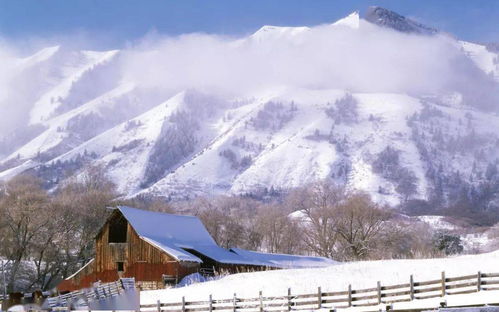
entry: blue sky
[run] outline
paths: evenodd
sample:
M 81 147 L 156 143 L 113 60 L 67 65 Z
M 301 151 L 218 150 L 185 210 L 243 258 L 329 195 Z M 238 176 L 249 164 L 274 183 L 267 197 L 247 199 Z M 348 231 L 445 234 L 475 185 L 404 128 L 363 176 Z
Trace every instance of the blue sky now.
M 454 34 L 462 39 L 481 42 L 499 42 L 499 0 L 302 0 L 117 0 L 0 0 L 0 37 L 19 42 L 35 41 L 41 38 L 57 41 L 61 38 L 76 38 L 87 45 L 105 48 L 122 47 L 141 38 L 146 34 L 152 32 L 169 35 L 194 32 L 201 32 L 231 35 L 241 35 L 251 33 L 263 25 L 313 25 L 331 22 L 356 10 L 363 12 L 369 5 L 378 5 L 388 8 L 432 26 Z

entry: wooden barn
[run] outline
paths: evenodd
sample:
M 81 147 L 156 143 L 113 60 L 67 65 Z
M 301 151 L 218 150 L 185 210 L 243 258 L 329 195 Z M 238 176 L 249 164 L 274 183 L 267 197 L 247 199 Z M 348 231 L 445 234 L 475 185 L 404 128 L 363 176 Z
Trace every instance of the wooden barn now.
M 114 210 L 96 237 L 95 258 L 74 274 L 60 283 L 58 289 L 61 293 L 89 287 L 94 283 L 99 281 L 103 283 L 115 281 L 121 278 L 134 277 L 138 288 L 146 289 L 155 289 L 174 284 L 186 276 L 193 273 L 212 274 L 216 272 L 235 272 L 270 268 L 294 267 L 300 267 L 299 263 L 306 263 L 308 267 L 330 265 L 335 262 L 327 258 L 298 256 L 265 254 L 236 249 L 229 250 L 219 247 L 210 235 L 202 223 L 197 217 L 176 215 L 142 210 L 121 206 Z

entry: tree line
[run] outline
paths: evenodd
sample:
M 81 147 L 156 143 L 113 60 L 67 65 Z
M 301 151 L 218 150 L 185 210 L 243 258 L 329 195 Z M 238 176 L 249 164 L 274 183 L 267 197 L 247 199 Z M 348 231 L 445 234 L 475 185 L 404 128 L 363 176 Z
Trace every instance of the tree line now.
M 42 181 L 32 176 L 22 175 L 16 177 L 3 185 L 0 194 L 0 257 L 7 260 L 7 288 L 9 292 L 39 289 L 46 290 L 51 288 L 63 277 L 69 276 L 84 263 L 93 258 L 93 239 L 108 214 L 106 207 L 112 204 L 117 195 L 114 186 L 97 168 L 93 168 L 68 182 L 54 193 L 50 193 L 42 187 Z
M 413 219 L 404 216 L 392 209 L 375 203 L 368 194 L 357 191 L 350 191 L 329 182 L 318 182 L 307 186 L 291 190 L 278 200 L 264 202 L 246 197 L 219 196 L 211 198 L 199 198 L 169 206 L 170 211 L 185 212 L 199 216 L 217 243 L 224 248 L 238 247 L 268 252 L 323 256 L 341 261 L 351 261 L 381 259 L 434 257 L 463 251 L 450 249 L 447 243 L 440 238 L 442 233 L 435 232 L 425 223 L 415 223 Z
M 389 208 L 378 205 L 365 193 L 347 190 L 328 182 L 321 182 L 291 190 L 282 196 L 271 199 L 259 200 L 245 196 L 223 196 L 203 197 L 177 202 L 168 202 L 157 198 L 121 200 L 115 186 L 98 167 L 92 167 L 64 183 L 56 190 L 48 191 L 43 188 L 43 182 L 35 177 L 27 175 L 18 176 L 3 185 L 0 192 L 0 258 L 7 260 L 7 287 L 9 292 L 52 289 L 61 279 L 69 276 L 94 257 L 94 238 L 110 212 L 109 206 L 130 205 L 138 208 L 171 213 L 195 215 L 201 219 L 209 232 L 220 246 L 226 248 L 237 247 L 266 252 L 324 256 L 341 261 L 398 258 L 428 257 L 463 251 L 452 247 L 460 244 L 451 237 L 435 233 L 427 226 L 421 223 L 415 224 Z

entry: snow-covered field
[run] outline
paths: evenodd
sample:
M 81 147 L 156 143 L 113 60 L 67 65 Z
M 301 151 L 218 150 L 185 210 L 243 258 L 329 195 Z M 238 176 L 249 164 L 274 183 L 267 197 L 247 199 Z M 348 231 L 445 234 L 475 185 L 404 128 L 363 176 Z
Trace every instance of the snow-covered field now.
M 439 259 L 401 260 L 388 260 L 345 263 L 317 269 L 307 269 L 285 270 L 235 274 L 213 281 L 196 284 L 181 288 L 141 292 L 141 304 L 154 304 L 159 300 L 163 302 L 179 302 L 184 295 L 186 301 L 207 300 L 211 294 L 214 300 L 231 298 L 235 294 L 240 298 L 255 298 L 262 291 L 264 296 L 282 296 L 287 294 L 287 288 L 291 288 L 292 294 L 300 294 L 315 293 L 320 285 L 323 292 L 347 290 L 349 284 L 355 289 L 376 287 L 378 280 L 383 285 L 394 285 L 408 282 L 412 273 L 415 282 L 439 279 L 443 270 L 447 277 L 461 276 L 474 274 L 480 271 L 484 273 L 499 273 L 499 251 L 486 254 Z M 479 294 L 448 296 L 447 302 L 458 304 L 461 300 L 463 304 L 473 302 L 473 300 L 499 300 L 499 291 L 487 291 Z M 427 300 L 417 300 L 421 304 L 433 304 L 442 298 Z M 408 303 L 399 303 L 401 307 Z

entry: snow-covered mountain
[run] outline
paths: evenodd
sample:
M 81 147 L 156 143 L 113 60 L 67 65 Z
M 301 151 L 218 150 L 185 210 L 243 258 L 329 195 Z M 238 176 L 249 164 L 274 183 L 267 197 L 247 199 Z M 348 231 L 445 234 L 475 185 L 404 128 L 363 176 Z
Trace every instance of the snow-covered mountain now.
M 376 200 L 394 205 L 408 198 L 450 200 L 465 191 L 488 207 L 499 206 L 498 182 L 499 148 L 499 56 L 482 45 L 458 40 L 381 8 L 371 8 L 365 21 L 356 12 L 335 23 L 313 27 L 287 27 L 265 26 L 245 38 L 224 39 L 222 51 L 219 38 L 195 38 L 195 53 L 186 48 L 189 38 L 172 40 L 145 51 L 73 51 L 58 47 L 46 48 L 28 57 L 10 59 L 9 79 L 0 80 L 1 88 L 11 90 L 0 98 L 0 105 L 4 118 L 0 117 L 0 179 L 8 179 L 22 172 L 37 173 L 51 188 L 90 164 L 101 165 L 125 196 L 150 195 L 181 198 L 205 194 L 262 192 L 271 189 L 286 189 L 325 179 L 369 192 Z M 230 68 L 212 67 L 221 56 L 223 62 L 240 71 L 233 76 Z M 169 63 L 147 62 L 153 57 L 174 60 Z M 234 61 L 238 56 L 252 64 L 240 64 Z M 441 73 L 443 77 L 429 77 L 432 71 Z M 436 50 L 420 48 L 429 42 Z M 231 83 L 244 86 L 238 90 Z
M 394 12 L 381 7 L 372 6 L 368 8 L 366 15 L 366 20 L 380 26 L 388 27 L 394 29 L 398 31 L 409 33 L 424 34 L 429 35 L 436 34 L 438 31 L 435 29 L 422 24 L 400 15 Z

